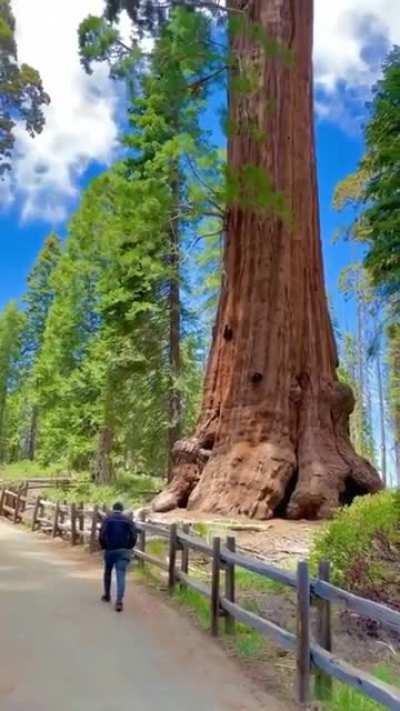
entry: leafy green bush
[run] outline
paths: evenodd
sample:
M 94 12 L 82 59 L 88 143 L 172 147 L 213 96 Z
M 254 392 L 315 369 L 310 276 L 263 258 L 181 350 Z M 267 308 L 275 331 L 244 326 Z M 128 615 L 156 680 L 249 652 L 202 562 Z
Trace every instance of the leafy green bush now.
M 333 581 L 337 584 L 360 590 L 366 577 L 370 577 L 372 572 L 378 577 L 386 574 L 381 564 L 384 558 L 383 548 L 391 548 L 396 559 L 395 547 L 400 544 L 400 491 L 385 491 L 378 494 L 355 499 L 352 505 L 339 511 L 334 518 L 315 539 L 310 561 L 315 567 L 320 559 L 325 559 L 331 561 Z

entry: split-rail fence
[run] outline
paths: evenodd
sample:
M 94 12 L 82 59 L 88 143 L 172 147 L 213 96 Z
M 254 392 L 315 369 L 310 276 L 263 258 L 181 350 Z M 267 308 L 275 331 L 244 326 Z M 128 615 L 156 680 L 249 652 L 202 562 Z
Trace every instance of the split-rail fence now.
M 311 578 L 307 562 L 299 562 L 296 573 L 281 569 L 236 550 L 235 537 L 229 537 L 224 541 L 215 536 L 211 544 L 191 532 L 189 525 L 165 524 L 148 520 L 142 514 L 135 522 L 139 532 L 135 555 L 140 565 L 150 564 L 159 567 L 167 576 L 169 591 L 173 592 L 177 584 L 191 588 L 209 600 L 210 608 L 210 631 L 213 636 L 218 636 L 222 619 L 227 634 L 235 634 L 235 620 L 248 626 L 285 649 L 296 654 L 296 697 L 300 704 L 309 704 L 312 694 L 312 675 L 315 674 L 315 691 L 320 698 L 330 698 L 333 678 L 354 688 L 393 711 L 400 711 L 400 690 L 341 660 L 332 652 L 332 604 L 339 603 L 363 618 L 375 621 L 400 636 L 400 613 L 382 604 L 357 596 L 330 583 L 330 564 L 324 561 L 320 562 L 318 578 Z M 40 530 L 54 537 L 61 536 L 69 540 L 72 545 L 87 543 L 91 552 L 98 550 L 98 531 L 107 512 L 106 507 L 80 505 L 48 501 L 40 495 L 31 506 L 31 530 Z M 235 571 L 238 567 L 277 582 L 296 591 L 297 607 L 297 633 L 291 632 L 239 605 L 235 593 Z M 15 523 L 22 521 L 28 504 L 29 481 L 15 489 L 4 484 L 0 491 L 0 516 L 7 516 Z M 209 585 L 189 574 L 190 550 L 210 558 L 211 568 L 211 580 Z M 168 555 L 165 559 L 151 554 L 145 549 L 149 537 L 165 539 L 168 549 Z M 315 640 L 311 637 L 311 605 L 316 607 L 316 629 Z

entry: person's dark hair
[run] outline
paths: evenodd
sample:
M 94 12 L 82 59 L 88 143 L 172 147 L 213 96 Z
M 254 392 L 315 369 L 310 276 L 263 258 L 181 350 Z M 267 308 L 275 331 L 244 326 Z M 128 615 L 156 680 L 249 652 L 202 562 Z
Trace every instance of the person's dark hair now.
M 122 512 L 123 512 L 124 508 L 123 504 L 120 502 L 115 502 L 113 506 L 113 511 Z

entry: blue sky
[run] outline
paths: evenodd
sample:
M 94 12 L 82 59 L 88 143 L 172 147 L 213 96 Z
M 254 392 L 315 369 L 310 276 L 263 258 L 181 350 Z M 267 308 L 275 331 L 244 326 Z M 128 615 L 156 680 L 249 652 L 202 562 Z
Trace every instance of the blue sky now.
M 342 242 L 332 245 L 332 238 L 338 226 L 346 221 L 345 217 L 337 214 L 331 207 L 332 193 L 336 183 L 355 168 L 362 151 L 361 135 L 349 135 L 339 126 L 333 123 L 319 120 L 316 126 L 322 233 L 324 250 L 326 278 L 329 292 L 334 304 L 337 315 L 343 327 L 350 327 L 349 309 L 337 292 L 337 283 L 338 275 L 342 267 L 355 258 L 355 246 Z M 11 299 L 20 297 L 24 293 L 26 277 L 30 270 L 44 239 L 51 229 L 64 236 L 67 228 L 66 221 L 36 219 L 23 220 L 21 216 L 22 202 L 18 200 L 0 214 L 0 246 L 1 252 L 0 281 L 0 307 Z M 79 178 L 78 187 L 82 188 L 105 167 L 93 161 Z M 79 200 L 79 190 L 73 200 L 69 201 L 67 214 L 72 213 Z
M 45 236 L 53 229 L 63 236 L 66 232 L 66 221 L 78 204 L 79 194 L 91 178 L 112 162 L 118 150 L 118 127 L 121 110 L 120 96 L 103 67 L 99 67 L 92 78 L 84 76 L 79 64 L 76 42 L 76 29 L 81 19 L 89 13 L 100 13 L 103 0 L 74 0 L 69 3 L 55 3 L 51 0 L 11 0 L 17 21 L 17 36 L 20 59 L 37 66 L 53 101 L 48 110 L 46 128 L 41 136 L 33 141 L 19 128 L 13 176 L 9 184 L 0 184 L 0 306 L 23 294 L 27 275 Z M 391 44 L 400 41 L 400 16 L 397 0 L 337 0 L 334 4 L 321 0 L 315 0 L 315 23 L 316 127 L 322 232 L 327 287 L 342 329 L 352 325 L 352 310 L 337 293 L 337 280 L 341 268 L 357 257 L 356 247 L 345 243 L 332 246 L 332 236 L 345 218 L 334 213 L 331 207 L 332 193 L 336 183 L 355 168 L 362 151 L 362 124 L 365 102 L 378 75 L 380 63 Z M 127 23 L 122 20 L 121 31 L 127 33 Z M 47 19 L 46 27 L 40 20 L 44 15 Z

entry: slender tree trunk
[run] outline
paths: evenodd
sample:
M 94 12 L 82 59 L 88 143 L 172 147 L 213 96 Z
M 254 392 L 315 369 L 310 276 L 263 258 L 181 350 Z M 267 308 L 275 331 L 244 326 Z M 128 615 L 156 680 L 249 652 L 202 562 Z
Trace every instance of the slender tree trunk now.
M 388 336 L 389 374 L 389 381 L 388 400 L 393 428 L 396 477 L 397 486 L 400 488 L 400 323 L 390 325 Z
M 169 410 L 168 451 L 169 455 L 168 470 L 168 481 L 171 481 L 173 473 L 173 449 L 181 434 L 181 395 L 178 381 L 181 370 L 181 353 L 180 349 L 181 329 L 180 277 L 180 238 L 178 224 L 174 221 L 170 229 L 170 239 L 169 264 L 171 272 L 169 282 L 169 355 L 170 375 Z M 179 204 L 179 193 L 177 183 L 174 189 L 176 203 Z
M 376 471 L 353 451 L 348 434 L 348 418 L 355 404 L 351 389 L 336 380 L 337 356 L 325 292 L 320 241 L 313 124 L 312 50 L 313 0 L 250 0 L 245 4 L 247 21 L 232 36 L 232 55 L 237 63 L 235 73 L 244 72 L 258 81 L 251 93 L 235 90 L 230 97 L 229 173 L 233 179 L 233 192 L 240 186 L 229 207 L 224 256 L 224 276 L 212 346 L 207 368 L 201 417 L 192 439 L 175 445 L 174 478 L 168 489 L 153 502 L 156 510 L 166 510 L 178 505 L 195 509 L 264 518 L 278 514 L 296 518 L 319 518 L 327 516 L 342 502 L 350 501 L 354 495 L 378 490 L 382 485 Z M 259 39 L 261 27 L 268 38 L 275 38 L 289 47 L 295 59 L 291 65 L 265 51 Z M 272 195 L 265 189 L 261 200 L 255 190 L 255 185 L 272 183 L 277 192 Z M 268 199 L 276 208 L 285 204 L 290 216 L 287 220 L 265 205 Z M 232 7 L 243 10 L 243 0 L 231 0 Z
M 94 481 L 98 484 L 108 484 L 114 479 L 114 475 L 111 458 L 114 441 L 114 433 L 112 428 L 108 426 L 104 426 L 101 430 L 99 434 L 97 453 L 95 462 L 94 473 Z
M 394 446 L 395 452 L 395 458 L 396 478 L 396 482 L 397 488 L 400 488 L 400 440 L 396 441 Z
M 376 368 L 378 388 L 379 413 L 380 417 L 380 428 L 381 450 L 381 472 L 383 481 L 385 488 L 387 485 L 387 472 L 386 449 L 386 435 L 385 402 L 383 382 L 382 372 L 381 355 L 379 349 L 376 356 Z
M 32 409 L 30 420 L 30 424 L 29 428 L 27 446 L 27 456 L 30 461 L 34 461 L 36 451 L 36 447 L 38 424 L 38 408 L 35 404 Z
M 110 484 L 115 478 L 115 474 L 112 461 L 112 456 L 115 438 L 114 417 L 113 386 L 111 378 L 106 385 L 106 390 L 104 406 L 104 420 L 99 432 L 98 439 L 97 450 L 93 467 L 93 479 L 96 484 Z

